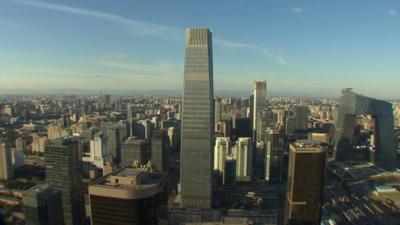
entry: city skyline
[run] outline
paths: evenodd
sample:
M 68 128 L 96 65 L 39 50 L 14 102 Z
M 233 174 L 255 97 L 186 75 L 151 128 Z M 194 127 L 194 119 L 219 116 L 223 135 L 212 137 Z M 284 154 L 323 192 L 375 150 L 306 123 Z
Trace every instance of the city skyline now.
M 341 88 L 353 87 L 360 93 L 378 98 L 396 98 L 399 93 L 396 85 L 400 80 L 396 73 L 399 68 L 396 61 L 400 52 L 395 42 L 400 34 L 396 29 L 399 22 L 399 4 L 394 1 L 377 2 L 369 1 L 328 3 L 324 4 L 307 1 L 274 3 L 257 1 L 250 5 L 240 1 L 233 4 L 213 4 L 207 2 L 191 7 L 190 3 L 169 4 L 161 2 L 157 4 L 121 2 L 118 6 L 102 1 L 71 2 L 67 1 L 39 1 L 5 0 L 0 3 L 0 49 L 0 81 L 8 84 L 0 91 L 25 90 L 60 90 L 72 88 L 93 91 L 120 89 L 140 91 L 158 90 L 165 91 L 181 90 L 182 85 L 184 48 L 182 39 L 185 27 L 211 27 L 214 34 L 215 90 L 243 92 L 251 87 L 251 80 L 268 80 L 270 93 L 301 93 L 305 95 L 339 96 Z M 211 7 L 211 10 L 197 10 Z

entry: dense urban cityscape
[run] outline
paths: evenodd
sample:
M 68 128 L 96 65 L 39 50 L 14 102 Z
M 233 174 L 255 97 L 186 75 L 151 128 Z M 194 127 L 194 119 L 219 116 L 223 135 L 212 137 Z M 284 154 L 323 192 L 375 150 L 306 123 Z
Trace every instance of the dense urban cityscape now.
M 181 94 L 159 91 L 133 94 L 109 93 L 101 88 L 93 89 L 91 93 L 65 93 L 61 91 L 30 91 L 32 87 L 46 89 L 46 84 L 35 86 L 26 79 L 27 89 L 20 93 L 7 87 L 14 85 L 0 74 L 1 85 L 0 106 L 0 225 L 250 225 L 400 225 L 400 100 L 365 94 L 349 82 L 331 97 L 322 96 L 276 95 L 270 92 L 275 84 L 266 76 L 259 80 L 243 74 L 247 95 L 220 95 L 214 81 L 218 76 L 214 68 L 217 63 L 214 59 L 214 43 L 256 50 L 254 45 L 228 42 L 214 36 L 215 28 L 195 26 L 182 30 L 169 27 L 154 26 L 147 34 L 172 31 L 184 37 L 184 52 L 182 59 Z M 149 24 L 140 23 L 120 16 L 39 1 L 7 0 L 11 4 L 100 19 L 141 29 Z M 283 65 L 287 61 L 265 50 L 265 55 Z M 290 10 L 293 14 L 301 14 L 304 8 L 295 7 Z M 154 84 L 166 81 L 150 76 L 149 80 Z M 122 54 L 102 58 L 128 58 Z M 389 11 L 388 15 L 395 18 L 397 11 Z M 67 83 L 70 90 L 80 89 Z M 162 64 L 161 70 L 171 69 Z M 73 78 L 65 75 L 65 82 Z M 134 70 L 144 67 L 136 64 Z M 120 89 L 110 84 L 110 89 Z
M 400 105 L 359 95 L 350 89 L 343 89 L 341 99 L 331 98 L 280 97 L 268 96 L 266 80 L 254 81 L 253 95 L 239 97 L 213 96 L 212 32 L 206 28 L 189 28 L 186 32 L 186 46 L 183 96 L 122 96 L 100 95 L 95 96 L 63 95 L 30 96 L 6 95 L 1 97 L 1 143 L 0 152 L 2 185 L 0 195 L 0 201 L 7 224 L 91 224 L 96 225 L 109 224 L 285 224 L 398 224 L 400 213 L 400 173 L 399 169 Z

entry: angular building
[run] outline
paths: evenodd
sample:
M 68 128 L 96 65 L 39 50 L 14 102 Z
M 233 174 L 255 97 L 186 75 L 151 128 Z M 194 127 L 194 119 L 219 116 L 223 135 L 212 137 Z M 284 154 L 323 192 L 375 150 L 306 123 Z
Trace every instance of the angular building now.
M 181 183 L 181 192 L 182 206 L 189 208 L 210 208 L 212 203 L 212 151 L 214 143 L 214 135 L 213 84 L 212 35 L 210 29 L 204 28 L 188 28 L 186 32 L 185 57 L 184 80 L 184 88 L 182 110 L 181 149 L 181 171 L 180 175 Z
M 12 154 L 9 143 L 6 139 L 0 139 L 0 181 L 6 181 L 12 178 L 13 178 L 14 171 L 12 163 Z
M 151 162 L 155 170 L 162 172 L 167 172 L 169 168 L 169 154 L 168 149 L 169 151 L 168 145 L 169 141 L 167 133 L 168 132 L 164 129 L 154 130 L 152 135 L 151 144 Z
M 254 81 L 254 85 L 253 94 L 254 98 L 253 109 L 253 133 L 254 133 L 253 137 L 255 141 L 262 141 L 261 139 L 262 131 L 263 133 L 263 128 L 257 125 L 260 124 L 260 118 L 267 105 L 266 98 L 266 87 L 267 85 L 265 80 L 262 81 Z
M 26 225 L 63 225 L 62 205 L 61 198 L 61 192 L 54 189 L 46 185 L 38 185 L 29 189 L 24 193 L 23 204 L 23 210 L 25 214 Z
M 66 225 L 82 225 L 85 217 L 84 210 L 84 205 L 83 188 L 80 156 L 79 151 L 79 141 L 71 137 L 54 139 L 47 143 L 44 155 L 46 167 L 46 182 L 55 189 L 61 192 L 64 223 Z
M 335 124 L 335 138 L 334 158 L 337 160 L 348 160 L 349 151 L 351 150 L 352 144 L 353 133 L 356 122 L 356 117 L 359 115 L 371 115 L 374 122 L 374 137 L 375 143 L 371 143 L 375 146 L 375 149 L 371 151 L 370 161 L 374 163 L 378 166 L 387 169 L 391 169 L 396 167 L 396 153 L 398 141 L 395 134 L 394 125 L 393 107 L 391 103 L 371 98 L 354 93 L 351 89 L 343 89 L 342 95 L 337 113 Z
M 126 225 L 130 224 L 145 225 L 158 225 L 157 218 L 158 206 L 166 204 L 166 196 L 165 189 L 167 178 L 166 173 L 157 173 L 149 171 L 145 168 L 134 169 L 130 168 L 122 168 L 97 180 L 96 183 L 89 186 L 89 192 L 91 215 L 91 220 L 93 225 Z
M 285 225 L 290 224 L 295 221 L 301 224 L 317 225 L 321 224 L 321 215 L 323 195 L 325 170 L 326 166 L 326 155 L 327 147 L 318 142 L 307 140 L 298 140 L 290 145 L 288 173 L 287 185 L 286 204 L 284 223 Z

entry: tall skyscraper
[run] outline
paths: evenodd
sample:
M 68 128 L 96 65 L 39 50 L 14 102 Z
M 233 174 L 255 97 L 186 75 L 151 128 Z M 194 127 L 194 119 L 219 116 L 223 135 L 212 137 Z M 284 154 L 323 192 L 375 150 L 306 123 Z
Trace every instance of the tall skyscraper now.
M 71 137 L 65 138 L 53 139 L 47 143 L 44 155 L 46 167 L 46 180 L 48 184 L 57 190 L 61 191 L 62 203 L 64 222 L 65 225 L 79 225 L 83 224 L 84 218 L 84 205 L 83 188 L 81 172 L 81 162 L 79 152 L 79 141 Z
M 286 204 L 284 224 L 288 224 L 292 221 L 296 221 L 302 224 L 319 225 L 321 222 L 321 214 L 323 194 L 326 157 L 326 153 L 327 147 L 318 142 L 307 140 L 299 140 L 290 145 L 289 159 L 288 174 Z
M 254 98 L 253 109 L 253 129 L 254 133 L 253 137 L 255 141 L 261 141 L 262 127 L 256 125 L 260 124 L 260 121 L 262 114 L 266 107 L 266 87 L 267 85 L 265 80 L 261 81 L 254 81 L 254 87 L 253 94 Z
M 284 143 L 283 138 L 281 134 L 281 130 L 278 128 L 274 128 L 270 129 L 267 129 L 267 133 L 265 139 L 264 146 L 265 144 L 265 180 L 269 181 L 274 180 L 280 180 L 282 172 L 282 161 L 284 150 Z
M 169 162 L 168 141 L 169 143 L 167 132 L 165 129 L 154 130 L 151 140 L 151 162 L 155 170 L 162 172 L 167 172 L 169 168 Z
M 215 142 L 214 153 L 214 171 L 218 172 L 221 174 L 223 174 L 224 173 L 225 161 L 229 151 L 231 147 L 230 142 L 230 138 L 228 137 L 217 137 Z
M 0 181 L 5 181 L 10 179 L 13 178 L 13 171 L 12 158 L 12 154 L 9 143 L 6 139 L 0 139 Z
M 252 143 L 251 138 L 238 138 L 237 142 L 236 143 L 236 154 L 235 152 L 236 160 L 236 176 L 238 181 L 251 181 L 252 172 L 253 166 L 253 147 Z
M 46 185 L 38 185 L 31 188 L 24 193 L 25 195 L 23 199 L 23 206 L 25 215 L 26 225 L 63 225 L 62 205 L 61 196 L 61 192 L 54 189 Z
M 184 83 L 183 104 L 182 111 L 181 166 L 181 190 L 182 206 L 189 208 L 210 208 L 212 203 L 212 152 L 214 141 L 214 132 L 213 87 L 213 71 L 212 48 L 212 35 L 210 29 L 204 28 L 191 28 L 186 30 L 185 58 Z
M 133 105 L 130 103 L 128 103 L 127 108 L 127 120 L 129 127 L 129 136 L 132 137 L 133 135 Z
M 214 97 L 214 111 L 215 109 L 214 123 L 216 124 L 221 121 L 221 116 L 222 112 L 221 105 L 221 99 L 216 97 L 215 99 Z M 216 125 L 215 126 L 216 128 Z

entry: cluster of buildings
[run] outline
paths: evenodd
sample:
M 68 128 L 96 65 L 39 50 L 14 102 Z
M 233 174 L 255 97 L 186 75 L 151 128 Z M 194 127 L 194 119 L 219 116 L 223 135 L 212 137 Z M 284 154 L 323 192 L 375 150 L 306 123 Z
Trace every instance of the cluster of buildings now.
M 267 97 L 267 81 L 254 81 L 252 95 L 241 97 L 215 97 L 213 85 L 212 32 L 206 28 L 194 28 L 186 30 L 185 51 L 184 89 L 182 97 L 148 96 L 5 96 L 0 97 L 0 206 L 8 221 L 17 224 L 91 225 L 164 224 L 180 225 L 209 224 L 357 224 L 375 216 L 364 211 L 365 218 L 357 215 L 360 206 L 346 205 L 344 196 L 337 196 L 338 192 L 352 195 L 360 184 L 366 191 L 373 180 L 376 184 L 370 195 L 356 195 L 357 198 L 382 199 L 385 212 L 397 213 L 399 192 L 396 188 L 398 161 L 398 136 L 394 124 L 399 118 L 399 108 L 396 104 L 393 115 L 393 104 L 359 95 L 349 89 L 343 90 L 341 99 L 325 98 Z M 391 224 L 392 220 L 371 219 L 370 224 Z M 374 168 L 360 166 L 366 163 Z

